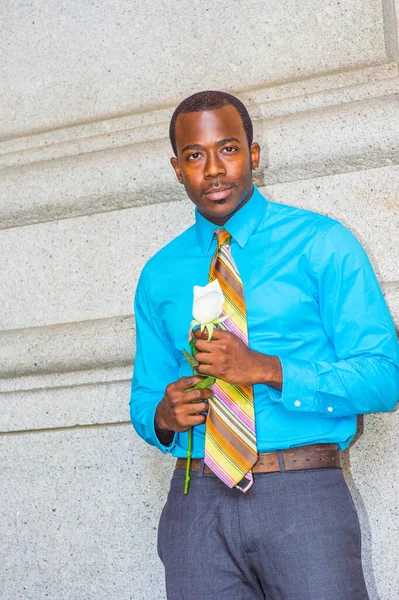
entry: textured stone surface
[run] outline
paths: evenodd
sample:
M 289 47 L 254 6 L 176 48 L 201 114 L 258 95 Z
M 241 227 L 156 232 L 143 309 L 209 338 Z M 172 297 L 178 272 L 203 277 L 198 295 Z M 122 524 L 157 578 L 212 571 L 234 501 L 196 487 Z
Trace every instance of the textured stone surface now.
M 158 109 L 150 107 L 146 111 L 133 113 L 121 116 L 110 116 L 87 123 L 81 123 L 7 139 L 0 140 L 0 168 L 25 165 L 33 163 L 53 160 L 136 144 L 151 142 L 167 137 L 167 129 L 174 106 Z M 399 92 L 398 65 L 395 61 L 370 67 L 364 65 L 354 70 L 320 74 L 288 81 L 277 81 L 266 86 L 236 93 L 246 105 L 255 120 L 270 118 L 340 105 L 362 100 L 392 95 Z
M 305 178 L 385 166 L 399 162 L 399 146 L 398 142 L 399 132 L 399 94 L 377 99 L 372 102 L 356 102 L 324 111 L 305 113 L 288 118 L 273 120 L 264 130 L 264 141 L 269 150 L 267 169 L 265 173 L 265 183 L 277 183 Z
M 399 410 L 392 413 L 367 415 L 364 418 L 364 430 L 349 450 L 349 460 L 346 460 L 346 477 L 358 510 L 362 531 L 364 569 L 371 600 L 392 600 L 399 596 L 399 572 L 397 566 L 397 551 L 399 535 L 399 509 L 398 505 L 399 489 L 399 481 L 397 477 L 397 469 L 399 450 Z
M 136 437 L 130 425 L 123 426 L 0 436 L 1 453 L 0 526 L 2 531 L 0 588 L 9 599 L 66 598 L 71 600 L 116 598 L 163 600 L 163 568 L 156 555 L 156 526 L 165 498 L 174 461 L 147 446 Z M 399 491 L 395 477 L 398 446 L 398 412 L 388 415 L 369 415 L 365 417 L 364 430 L 345 457 L 345 473 L 358 509 L 362 529 L 364 569 L 371 600 L 394 600 L 398 588 L 395 548 L 398 532 L 397 496 Z
M 67 386 L 50 387 L 41 377 L 37 383 L 37 389 L 20 390 L 12 392 L 4 392 L 0 394 L 0 432 L 37 430 L 96 424 L 125 423 L 130 421 L 128 401 L 130 394 L 130 380 L 112 382 L 98 382 L 80 385 L 70 382 Z
M 176 185 L 176 179 L 169 162 L 172 153 L 168 138 L 168 122 L 157 125 L 158 139 L 142 142 L 140 127 L 136 138 L 130 131 L 125 144 L 114 149 L 111 141 L 101 150 L 79 153 L 79 145 L 69 157 L 57 158 L 58 143 L 51 144 L 56 149 L 44 160 L 23 166 L 0 170 L 0 229 L 26 224 L 163 202 L 184 200 L 185 196 L 182 186 Z M 381 167 L 399 162 L 399 78 L 393 80 L 397 88 L 386 96 L 334 106 L 327 105 L 323 111 L 316 110 L 314 104 L 298 113 L 291 105 L 292 114 L 272 119 L 267 112 L 270 103 L 264 98 L 264 103 L 252 108 L 255 119 L 255 139 L 260 142 L 262 149 L 260 169 L 256 173 L 256 182 L 260 185 L 266 183 L 271 184 Z M 344 91 L 339 89 L 335 100 L 331 97 L 329 103 L 343 101 Z M 320 94 L 308 94 L 302 90 L 302 98 L 306 100 Z M 28 152 L 12 153 L 8 156 L 25 156 Z M 296 90 L 301 93 L 299 84 Z
M 134 319 L 130 316 L 54 325 L 49 327 L 8 330 L 0 333 L 0 343 L 2 350 L 0 358 L 0 368 L 1 378 L 9 378 L 29 375 L 82 370 L 119 365 L 131 364 L 135 349 L 134 328 Z
M 386 285 L 383 289 L 386 301 L 389 307 L 390 311 L 399 332 L 399 280 Z
M 138 439 L 130 425 L 123 426 L 1 436 L 0 495 L 0 527 L 2 532 L 0 586 L 2 598 L 9 600 L 34 600 L 49 598 L 56 600 L 164 600 L 162 565 L 156 554 L 156 529 L 160 511 L 165 500 L 172 464 L 168 457 L 162 457 L 162 467 L 157 453 Z
M 32 0 L 24 9 L 10 10 L 8 1 L 2 9 L 2 71 L 0 79 L 4 87 L 1 119 L 3 136 L 46 128 L 58 127 L 62 124 L 93 119 L 106 113 L 120 114 L 150 105 L 173 104 L 181 97 L 199 89 L 229 88 L 233 90 L 257 86 L 273 81 L 368 64 L 378 64 L 390 58 L 385 38 L 383 8 L 380 0 L 344 0 L 320 4 L 315 0 L 303 0 L 299 9 L 288 0 L 271 0 L 266 6 L 252 0 L 231 3 L 227 1 L 194 3 L 176 2 L 173 11 L 165 0 L 133 4 L 127 0 L 84 4 L 75 0 L 68 4 L 68 10 L 60 9 L 56 0 L 44 4 L 39 0 Z
M 140 271 L 146 260 L 162 246 L 192 223 L 194 206 L 187 198 L 182 204 L 175 202 L 119 211 L 0 231 L 0 247 L 3 255 L 0 273 L 0 290 L 8 291 L 0 307 L 0 328 L 8 329 L 102 318 L 133 313 L 133 296 Z
M 1 172 L 0 185 L 0 228 L 75 216 L 114 210 L 132 206 L 183 198 L 183 193 L 175 184 L 176 179 L 169 162 L 172 153 L 169 141 L 164 139 L 151 143 L 141 144 L 65 158 L 60 160 L 40 162 L 20 168 L 16 168 Z M 165 124 L 164 136 L 168 126 Z
M 146 261 L 155 251 L 194 222 L 194 206 L 187 197 L 181 202 L 165 203 L 0 231 L 0 246 L 3 255 L 0 273 L 0 290 L 8 291 L 0 306 L 0 328 L 11 329 L 132 314 L 133 308 L 133 296 L 139 272 Z M 321 178 L 262 189 L 273 200 L 301 206 L 337 217 L 354 230 L 366 247 L 382 282 L 398 280 L 398 246 L 395 242 L 399 229 L 397 202 L 399 195 L 399 168 L 390 168 L 350 174 L 341 177 Z M 386 251 L 388 243 L 391 251 Z
M 134 350 L 133 297 L 139 272 L 149 256 L 192 223 L 194 208 L 177 182 L 169 163 L 168 123 L 174 106 L 187 94 L 205 88 L 230 89 L 245 101 L 254 119 L 255 136 L 262 144 L 262 162 L 255 181 L 270 199 L 326 213 L 347 225 L 365 246 L 381 283 L 392 314 L 399 326 L 399 167 L 399 123 L 398 28 L 399 0 L 343 0 L 336 2 L 273 0 L 265 5 L 255 1 L 183 3 L 110 1 L 106 3 L 5 2 L 0 9 L 1 30 L 0 53 L 0 482 L 0 596 L 6 600 L 165 600 L 162 566 L 156 555 L 156 529 L 174 462 L 138 439 L 130 423 L 128 406 Z M 370 600 L 395 600 L 399 595 L 397 563 L 399 524 L 398 504 L 399 410 L 389 414 L 366 415 L 355 442 L 345 454 L 345 472 L 359 512 L 363 537 L 363 559 Z

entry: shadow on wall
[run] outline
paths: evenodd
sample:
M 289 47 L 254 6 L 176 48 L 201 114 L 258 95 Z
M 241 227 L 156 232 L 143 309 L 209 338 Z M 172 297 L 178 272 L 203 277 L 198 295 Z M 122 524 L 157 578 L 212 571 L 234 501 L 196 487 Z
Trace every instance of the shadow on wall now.
M 354 482 L 350 468 L 350 450 L 352 447 L 363 434 L 364 428 L 364 415 L 358 415 L 357 420 L 357 432 L 349 447 L 342 452 L 342 461 L 345 478 L 347 482 L 357 509 L 361 518 L 362 540 L 362 557 L 363 567 L 366 564 L 372 565 L 372 535 L 368 515 L 360 493 Z M 380 600 L 374 575 L 372 568 L 364 570 L 365 578 L 370 600 Z

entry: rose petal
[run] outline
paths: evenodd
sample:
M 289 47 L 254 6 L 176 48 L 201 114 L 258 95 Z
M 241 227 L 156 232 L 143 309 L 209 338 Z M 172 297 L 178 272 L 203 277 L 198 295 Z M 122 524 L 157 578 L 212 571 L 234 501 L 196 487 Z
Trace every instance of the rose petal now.
M 219 317 L 222 311 L 224 302 L 224 296 L 220 286 L 219 281 L 216 279 L 204 287 L 194 286 L 193 317 L 201 323 L 210 322 Z

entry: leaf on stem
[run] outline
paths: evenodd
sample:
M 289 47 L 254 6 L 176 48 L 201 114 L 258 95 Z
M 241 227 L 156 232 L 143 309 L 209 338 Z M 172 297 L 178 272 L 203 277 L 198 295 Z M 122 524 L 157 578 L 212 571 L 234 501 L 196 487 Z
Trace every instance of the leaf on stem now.
M 195 344 L 196 338 L 192 338 L 192 339 L 189 343 L 190 348 L 192 356 L 197 350 L 194 344 Z
M 216 380 L 216 378 L 212 376 L 208 375 L 204 376 L 205 375 L 200 375 L 204 378 L 195 385 L 191 387 L 185 389 L 185 391 L 191 391 L 197 389 L 211 388 L 214 383 Z
M 182 351 L 184 356 L 187 360 L 192 368 L 194 368 L 198 366 L 199 364 L 199 362 L 191 355 L 184 349 Z

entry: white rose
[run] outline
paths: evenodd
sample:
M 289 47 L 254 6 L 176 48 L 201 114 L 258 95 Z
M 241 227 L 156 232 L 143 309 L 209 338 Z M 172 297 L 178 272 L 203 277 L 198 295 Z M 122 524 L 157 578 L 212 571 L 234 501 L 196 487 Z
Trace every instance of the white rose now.
M 194 298 L 192 311 L 194 319 L 201 324 L 210 323 L 218 318 L 222 311 L 224 301 L 224 297 L 218 279 L 216 279 L 204 287 L 198 286 L 194 286 Z

